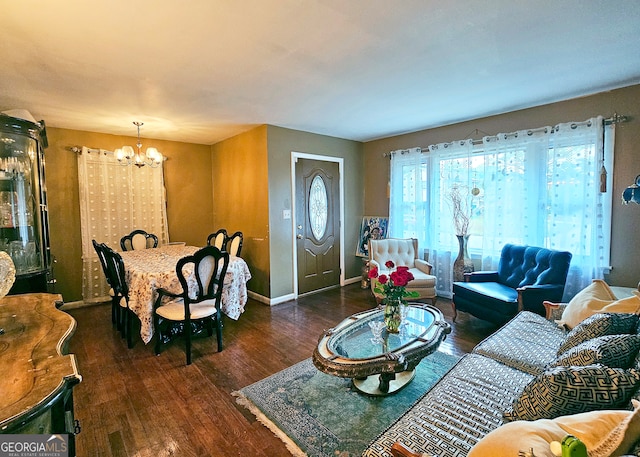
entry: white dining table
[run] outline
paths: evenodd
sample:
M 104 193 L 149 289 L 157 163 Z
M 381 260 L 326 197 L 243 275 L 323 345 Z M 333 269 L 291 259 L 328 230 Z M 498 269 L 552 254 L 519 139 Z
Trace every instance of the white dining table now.
M 179 259 L 194 253 L 200 248 L 195 246 L 175 245 L 165 245 L 161 247 L 120 252 L 125 268 L 125 276 L 129 290 L 129 307 L 139 319 L 141 324 L 141 338 L 146 345 L 153 337 L 153 308 L 157 295 L 157 289 L 162 288 L 175 293 L 180 293 L 182 289 L 176 273 L 176 265 Z M 246 283 L 251 279 L 250 271 L 245 261 L 241 257 L 231 256 L 224 282 L 222 296 L 222 311 L 230 318 L 237 320 L 243 311 L 248 299 Z

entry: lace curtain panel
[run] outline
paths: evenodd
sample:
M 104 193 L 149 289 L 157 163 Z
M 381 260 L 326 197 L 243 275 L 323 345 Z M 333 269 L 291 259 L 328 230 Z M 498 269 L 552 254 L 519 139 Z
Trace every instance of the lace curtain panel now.
M 393 237 L 418 237 L 421 248 L 428 248 L 429 260 L 434 266 L 438 295 L 451 297 L 453 262 L 458 253 L 458 244 L 451 211 L 451 190 L 458 187 L 464 196 L 469 218 L 469 252 L 481 270 L 496 270 L 501 250 L 505 243 L 523 244 L 570 251 L 573 256 L 565 293 L 566 300 L 589 284 L 593 278 L 602 278 L 609 265 L 611 210 L 611 174 L 606 175 L 608 192 L 600 192 L 601 167 L 612 170 L 614 124 L 604 126 L 602 117 L 582 121 L 485 137 L 481 142 L 468 140 L 432 145 L 428 151 L 397 151 L 391 154 L 390 233 Z
M 159 237 L 159 245 L 165 244 L 169 241 L 166 211 L 166 201 L 162 167 L 153 168 L 149 167 L 121 166 L 110 151 L 90 149 L 83 147 L 82 153 L 78 155 L 78 167 L 82 244 L 83 272 L 83 298 L 84 302 L 101 301 L 108 299 L 108 288 L 103 271 L 92 244 L 93 239 L 100 243 L 105 243 L 116 251 L 120 251 L 120 238 L 136 229 L 142 229 Z

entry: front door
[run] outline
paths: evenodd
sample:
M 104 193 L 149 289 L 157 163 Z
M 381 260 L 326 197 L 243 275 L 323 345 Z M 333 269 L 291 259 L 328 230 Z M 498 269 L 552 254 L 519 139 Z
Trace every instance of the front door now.
M 340 285 L 340 190 L 339 163 L 299 158 L 296 167 L 296 241 L 298 284 L 298 295 Z

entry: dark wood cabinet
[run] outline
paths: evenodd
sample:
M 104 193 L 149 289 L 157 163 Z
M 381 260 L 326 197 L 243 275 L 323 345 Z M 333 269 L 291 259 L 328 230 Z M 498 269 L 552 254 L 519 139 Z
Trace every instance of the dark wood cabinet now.
M 62 296 L 53 294 L 39 293 L 5 296 L 0 302 L 0 365 L 4 369 L 0 380 L 0 434 L 69 434 L 69 456 L 75 456 L 75 434 L 80 430 L 74 418 L 73 403 L 73 389 L 82 379 L 78 371 L 75 355 L 67 353 L 68 343 L 76 328 L 76 322 L 70 315 L 58 309 L 57 305 L 62 304 Z
M 44 121 L 36 122 L 0 114 L 0 250 L 5 251 L 12 257 L 16 271 L 16 279 L 9 294 L 16 294 L 34 292 L 52 292 L 55 281 L 52 276 L 47 198 L 45 176 L 45 161 L 44 150 L 47 146 L 46 128 Z

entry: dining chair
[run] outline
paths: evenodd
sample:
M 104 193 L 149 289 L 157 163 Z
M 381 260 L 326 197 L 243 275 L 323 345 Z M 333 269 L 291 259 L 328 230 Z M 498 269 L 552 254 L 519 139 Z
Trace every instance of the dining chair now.
M 207 246 L 213 246 L 223 251 L 226 249 L 226 243 L 228 238 L 226 229 L 220 229 L 215 232 L 210 234 L 207 239 Z
M 158 289 L 158 295 L 154 307 L 154 326 L 156 334 L 155 355 L 160 353 L 161 345 L 166 338 L 163 327 L 170 329 L 169 322 L 183 322 L 184 334 L 186 342 L 186 361 L 187 365 L 191 364 L 191 343 L 194 321 L 204 323 L 210 337 L 213 333 L 213 321 L 216 321 L 216 328 L 218 352 L 222 351 L 222 316 L 221 305 L 223 285 L 229 262 L 229 254 L 213 246 L 205 246 L 197 251 L 192 255 L 184 257 L 177 262 L 176 269 L 177 276 L 183 291 L 179 293 L 172 293 L 162 288 Z M 192 273 L 194 280 L 189 280 Z M 193 270 L 187 267 L 192 266 Z
M 120 240 L 120 244 L 123 251 L 127 251 L 139 249 L 154 248 L 158 246 L 158 237 L 141 229 L 133 230 L 130 234 L 123 236 Z
M 243 232 L 238 231 L 233 234 L 227 238 L 226 245 L 226 250 L 231 256 L 235 256 L 239 257 L 240 255 L 243 243 Z
M 113 289 L 114 294 L 112 298 L 112 307 L 118 307 L 118 322 L 122 335 L 126 338 L 128 349 L 133 347 L 132 325 L 133 317 L 132 312 L 129 307 L 129 291 L 126 279 L 124 262 L 120 254 L 103 244 L 102 246 L 105 253 L 105 257 L 111 285 Z
M 112 324 L 119 327 L 120 318 L 119 315 L 119 305 L 113 302 L 114 292 L 113 288 L 111 285 L 111 280 L 109 274 L 106 256 L 103 244 L 97 243 L 98 242 L 94 239 L 92 243 L 97 254 L 99 260 L 108 285 L 110 286 L 109 295 L 112 300 Z

